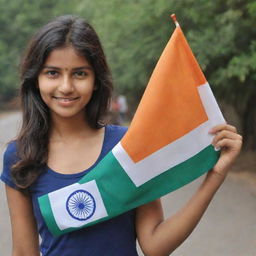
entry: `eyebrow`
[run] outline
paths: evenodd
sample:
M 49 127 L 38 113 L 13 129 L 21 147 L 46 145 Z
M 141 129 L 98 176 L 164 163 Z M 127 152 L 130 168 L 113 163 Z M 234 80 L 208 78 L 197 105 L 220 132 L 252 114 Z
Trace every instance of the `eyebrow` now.
M 75 71 L 87 69 L 90 70 L 91 70 L 93 69 L 89 66 L 80 66 L 82 67 L 78 67 L 71 69 Z M 43 65 L 42 69 L 50 69 L 61 70 L 61 68 L 53 66 L 46 66 L 48 65 L 44 66 Z

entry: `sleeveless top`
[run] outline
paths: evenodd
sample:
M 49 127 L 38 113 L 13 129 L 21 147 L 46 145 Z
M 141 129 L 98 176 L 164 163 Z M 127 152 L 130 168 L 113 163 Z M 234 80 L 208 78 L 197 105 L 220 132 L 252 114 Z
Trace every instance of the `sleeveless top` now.
M 31 195 L 34 213 L 37 223 L 38 231 L 41 238 L 40 250 L 43 256 L 55 256 L 59 255 L 64 256 L 132 256 L 138 256 L 136 248 L 135 215 L 135 209 L 109 220 L 95 225 L 62 235 L 58 237 L 53 237 L 49 231 L 43 219 L 39 209 L 38 201 L 38 197 L 55 190 L 79 181 L 82 177 L 92 170 L 103 157 L 118 143 L 125 133 L 127 128 L 119 126 L 109 125 L 105 127 L 104 140 L 100 155 L 95 163 L 88 169 L 76 174 L 64 174 L 58 173 L 46 167 L 44 171 L 32 185 L 28 189 Z M 16 150 L 16 145 L 15 141 L 9 144 L 4 154 L 3 171 L 1 175 L 1 180 L 9 186 L 13 188 L 17 189 L 10 175 L 10 167 L 17 161 Z

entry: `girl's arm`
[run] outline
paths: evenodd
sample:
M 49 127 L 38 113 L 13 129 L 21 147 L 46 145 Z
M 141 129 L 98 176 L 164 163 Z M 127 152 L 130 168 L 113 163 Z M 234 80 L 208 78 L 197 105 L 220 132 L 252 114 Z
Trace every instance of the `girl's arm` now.
M 240 151 L 242 143 L 242 137 L 237 134 L 235 127 L 228 125 L 219 125 L 212 129 L 211 133 L 216 134 L 213 141 L 213 145 L 217 148 L 222 148 L 221 156 L 214 168 L 207 174 L 205 179 L 196 192 L 185 206 L 174 215 L 164 220 L 160 199 L 140 207 L 137 209 L 136 222 L 136 226 L 139 244 L 144 253 L 148 256 L 167 256 L 177 248 L 191 233 L 198 223 L 208 206 L 216 192 L 223 182 L 227 174 L 229 168 Z
M 30 196 L 24 193 L 10 187 L 10 186 L 6 185 L 6 192 L 10 215 L 12 231 L 12 239 L 13 245 L 12 252 L 12 256 L 40 256 L 39 249 L 39 239 L 36 224 L 33 213 L 32 204 Z

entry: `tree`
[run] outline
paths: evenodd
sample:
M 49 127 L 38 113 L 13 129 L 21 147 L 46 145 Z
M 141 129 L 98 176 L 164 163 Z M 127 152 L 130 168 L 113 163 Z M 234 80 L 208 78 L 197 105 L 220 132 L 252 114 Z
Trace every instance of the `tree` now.
M 176 13 L 189 42 L 217 97 L 230 104 L 234 107 L 241 120 L 241 125 L 246 147 L 256 149 L 256 109 L 253 104 L 256 97 L 255 75 L 256 63 L 256 32 L 254 28 L 256 12 L 256 3 L 252 0 L 207 1 L 203 0 L 155 1 L 151 0 L 143 1 L 134 0 L 120 3 L 120 0 L 112 0 L 108 1 L 96 1 L 101 8 L 96 9 L 93 20 L 101 35 L 110 61 L 116 83 L 120 91 L 130 95 L 135 95 L 136 101 L 140 98 L 155 64 L 173 29 L 169 16 L 172 11 Z
M 217 96 L 230 104 L 234 107 L 240 118 L 242 131 L 246 148 L 256 149 L 256 109 L 254 105 L 256 98 L 256 84 L 255 86 L 256 77 L 255 73 L 256 67 L 256 32 L 254 28 L 256 14 L 255 16 L 256 6 L 255 1 L 247 0 L 212 1 L 208 3 L 202 0 L 190 4 L 188 9 L 184 10 L 184 14 L 190 21 L 187 35 L 196 54 Z M 199 5 L 201 1 L 201 5 L 202 10 L 195 9 L 195 3 Z M 202 15 L 194 15 L 191 9 L 199 11 Z
M 70 13 L 82 16 L 94 26 L 99 34 L 112 70 L 115 84 L 119 92 L 127 95 L 135 108 L 144 90 L 151 73 L 174 28 L 169 16 L 171 13 L 175 12 L 192 49 L 196 56 L 211 85 L 216 96 L 234 107 L 240 118 L 243 135 L 248 148 L 256 149 L 256 109 L 253 104 L 256 97 L 255 75 L 256 63 L 256 30 L 254 29 L 256 17 L 256 4 L 254 0 L 230 0 L 224 1 L 218 0 L 214 1 L 200 0 L 169 0 L 131 0 L 127 1 L 113 0 L 77 1 L 57 0 L 53 2 L 49 0 L 27 1 L 16 0 L 12 1 L 0 0 L 1 21 L 0 49 L 1 81 L 0 91 L 2 99 L 8 99 L 16 93 L 17 83 L 17 69 L 20 54 L 24 49 L 25 43 L 35 30 L 54 16 Z
M 54 17 L 72 11 L 73 4 L 69 1 L 65 0 L 61 1 L 41 0 L 36 1 L 24 0 L 9 1 L 7 0 L 0 0 L 0 10 L 1 14 L 0 19 L 0 67 L 1 65 L 0 74 L 1 79 L 0 84 L 0 99 L 2 104 L 14 97 L 18 92 L 18 68 L 20 61 L 22 55 L 30 38 L 38 28 Z

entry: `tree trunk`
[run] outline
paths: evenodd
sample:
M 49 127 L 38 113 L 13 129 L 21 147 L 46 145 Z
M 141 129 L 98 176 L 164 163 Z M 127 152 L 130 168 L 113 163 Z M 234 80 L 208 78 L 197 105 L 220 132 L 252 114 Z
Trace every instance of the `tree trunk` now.
M 248 100 L 247 101 L 246 108 L 245 106 L 244 112 L 241 118 L 242 122 L 242 130 L 244 142 L 244 148 L 250 150 L 256 151 L 256 91 L 252 91 L 254 92 L 250 95 Z

